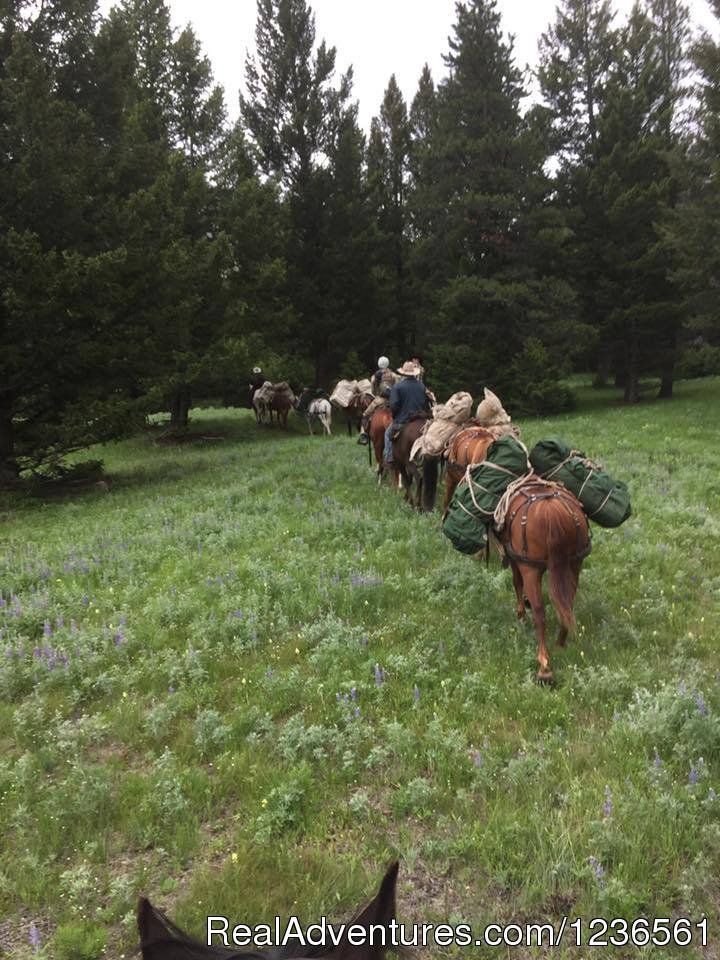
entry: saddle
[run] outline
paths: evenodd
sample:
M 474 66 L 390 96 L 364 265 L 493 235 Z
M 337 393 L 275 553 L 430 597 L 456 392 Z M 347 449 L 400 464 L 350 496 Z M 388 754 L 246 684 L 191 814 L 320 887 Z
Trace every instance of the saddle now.
M 527 516 L 533 504 L 539 501 L 558 498 L 574 521 L 576 530 L 576 558 L 581 561 L 591 552 L 592 544 L 588 527 L 588 541 L 585 543 L 575 503 L 579 506 L 582 514 L 582 506 L 561 487 L 549 488 L 547 484 L 534 483 L 530 481 L 515 492 L 514 496 L 520 496 L 524 498 L 508 516 L 505 522 L 505 527 L 508 532 L 508 539 L 502 544 L 505 556 L 504 566 L 507 558 L 533 566 L 543 566 L 542 562 L 528 558 L 527 527 Z M 509 535 L 515 518 L 519 519 L 522 535 L 522 553 L 518 554 L 511 548 Z
M 411 414 L 407 420 L 400 423 L 393 423 L 391 436 L 393 440 L 396 440 L 406 426 L 418 420 L 428 420 L 432 419 L 432 413 L 427 411 L 418 411 Z

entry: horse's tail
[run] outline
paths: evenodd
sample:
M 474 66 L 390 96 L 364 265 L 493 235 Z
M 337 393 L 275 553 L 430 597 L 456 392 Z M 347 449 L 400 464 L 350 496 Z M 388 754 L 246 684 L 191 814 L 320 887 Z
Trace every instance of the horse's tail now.
M 423 474 L 423 509 L 429 513 L 433 510 L 435 503 L 437 489 L 438 475 L 438 462 L 437 458 L 425 457 L 422 468 Z
M 575 620 L 573 605 L 578 583 L 578 573 L 575 561 L 577 545 L 577 535 L 574 522 L 567 515 L 562 507 L 563 514 L 554 509 L 547 509 L 545 513 L 547 520 L 546 542 L 547 546 L 547 564 L 549 576 L 549 591 L 552 602 L 562 626 L 569 631 L 574 630 Z M 556 503 L 549 500 L 548 505 L 554 507 Z

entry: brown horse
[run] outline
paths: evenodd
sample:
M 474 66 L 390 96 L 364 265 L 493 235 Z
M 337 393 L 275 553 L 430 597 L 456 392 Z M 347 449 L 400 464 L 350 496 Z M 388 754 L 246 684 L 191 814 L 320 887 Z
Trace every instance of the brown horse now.
M 269 402 L 270 420 L 272 421 L 274 412 L 277 416 L 278 421 L 283 428 L 287 429 L 288 414 L 293 404 L 293 398 L 284 393 L 276 393 Z
M 267 950 L 235 950 L 207 945 L 185 933 L 143 897 L 139 901 L 137 919 L 143 960 L 245 960 L 290 960 L 294 958 L 323 958 L 327 960 L 382 960 L 391 942 L 391 927 L 396 915 L 396 882 L 399 864 L 396 860 L 387 870 L 376 895 L 364 909 L 348 924 L 328 932 L 328 942 L 322 945 L 305 945 L 290 938 L 290 943 Z M 365 929 L 366 935 L 359 946 L 354 943 L 362 939 L 351 935 L 354 925 Z M 225 924 L 227 942 L 232 942 L 232 928 Z
M 344 408 L 347 426 L 348 436 L 352 436 L 354 430 L 358 432 L 361 426 L 361 422 L 365 411 L 374 398 L 368 394 L 361 394 L 354 397 L 348 406 Z
M 468 466 L 482 462 L 495 438 L 491 432 L 481 427 L 469 427 L 460 431 L 452 440 L 446 454 L 447 465 L 445 494 L 443 508 L 445 516 L 456 487 L 465 474 Z
M 384 454 L 385 433 L 387 428 L 392 423 L 392 415 L 388 407 L 378 407 L 372 415 L 368 430 L 369 441 L 368 448 L 370 465 L 372 465 L 372 451 L 374 450 L 377 467 L 378 486 L 382 483 L 383 478 L 386 468 Z
M 568 633 L 574 626 L 573 607 L 582 561 L 591 548 L 587 519 L 580 503 L 575 496 L 563 487 L 529 480 L 511 496 L 505 522 L 499 537 L 512 572 L 517 601 L 517 617 L 522 620 L 525 615 L 525 597 L 531 606 L 538 646 L 538 680 L 551 683 L 554 679 L 545 638 L 545 614 L 541 580 L 546 569 L 549 574 L 549 594 L 561 624 L 557 643 L 564 647 Z
M 405 490 L 405 501 L 410 503 L 418 509 L 429 512 L 433 509 L 436 491 L 437 475 L 436 463 L 434 470 L 419 467 L 411 461 L 410 456 L 414 443 L 422 433 L 430 414 L 421 413 L 416 415 L 403 426 L 401 432 L 393 441 L 393 459 L 391 466 L 399 487 Z M 411 491 L 414 480 L 417 491 L 414 500 Z M 426 476 L 428 483 L 424 483 Z

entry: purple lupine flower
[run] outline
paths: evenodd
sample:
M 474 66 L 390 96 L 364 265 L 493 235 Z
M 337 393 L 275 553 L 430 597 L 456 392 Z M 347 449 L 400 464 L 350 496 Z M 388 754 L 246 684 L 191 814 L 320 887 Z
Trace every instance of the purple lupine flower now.
M 374 670 L 374 675 L 376 686 L 381 687 L 384 681 L 384 672 L 377 663 Z
M 415 701 L 417 702 L 420 700 L 420 696 L 421 696 L 419 688 L 416 683 L 413 689 L 413 696 Z
M 681 681 L 678 686 L 678 692 L 680 696 L 685 696 L 687 693 L 687 687 L 684 681 Z
M 63 629 L 64 627 L 64 619 L 63 615 L 59 615 L 56 619 L 56 629 Z
M 56 666 L 56 658 L 55 653 L 51 651 L 47 658 L 47 665 L 48 671 L 52 672 Z
M 603 866 L 595 856 L 590 856 L 588 861 L 600 886 L 604 886 L 604 880 L 605 872 Z
M 43 628 L 43 635 L 46 637 L 50 637 L 52 634 L 52 628 L 50 622 L 47 620 L 45 620 Z
M 89 597 L 85 594 L 82 598 L 81 602 L 83 606 L 87 607 L 89 604 Z
M 484 762 L 481 752 L 479 750 L 475 750 L 472 754 L 473 763 L 476 768 L 482 767 Z
M 116 634 L 114 639 L 114 643 L 116 647 L 120 646 L 125 642 L 125 637 L 122 629 L 119 629 Z
M 42 655 L 42 651 L 40 647 L 37 646 L 33 648 L 33 655 L 32 653 L 33 658 L 37 660 L 41 659 Z
M 605 800 L 603 808 L 603 815 L 605 819 L 606 819 L 612 816 L 613 808 L 613 803 L 612 792 L 610 788 L 606 784 L 605 791 Z
M 33 920 L 30 925 L 28 937 L 30 945 L 33 947 L 34 952 L 39 952 L 41 945 L 41 937 L 40 932 L 35 922 Z
M 702 694 L 696 694 L 695 701 L 697 706 L 698 712 L 700 716 L 707 716 L 709 711 L 705 700 Z
M 708 792 L 708 800 L 713 801 L 716 799 L 717 795 L 715 790 L 711 787 Z
M 354 716 L 356 719 L 360 717 L 361 713 L 360 707 L 356 706 L 354 710 Z
M 663 762 L 656 748 L 654 748 L 654 756 L 653 765 L 657 770 L 662 766 Z
M 60 662 L 62 663 L 63 667 L 68 667 L 69 663 L 69 658 L 67 654 L 63 652 L 60 656 Z
M 168 692 L 171 694 L 175 692 L 175 687 L 171 685 L 168 688 Z
M 243 617 L 243 611 L 238 609 L 232 612 L 232 616 L 238 619 L 242 619 Z
M 270 678 L 271 677 L 273 676 L 273 671 L 271 667 L 268 667 L 266 671 L 266 677 Z
M 3 608 L 7 606 L 7 603 L 4 597 L 0 596 L 0 608 Z
M 689 778 L 689 784 L 693 785 L 697 784 L 699 778 L 699 774 L 697 769 L 693 764 L 690 769 Z
M 367 636 L 363 635 L 360 639 L 359 643 L 363 646 L 368 646 L 369 640 Z
M 355 701 L 357 697 L 357 692 L 356 687 L 352 686 L 350 693 L 350 700 Z

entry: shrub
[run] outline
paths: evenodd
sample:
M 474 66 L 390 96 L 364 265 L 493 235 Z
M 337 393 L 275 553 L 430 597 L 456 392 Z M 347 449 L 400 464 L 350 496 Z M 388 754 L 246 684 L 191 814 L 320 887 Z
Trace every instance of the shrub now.
M 87 924 L 66 924 L 59 927 L 55 935 L 55 953 L 57 960 L 100 960 L 104 953 L 107 942 L 106 932 L 101 928 Z

